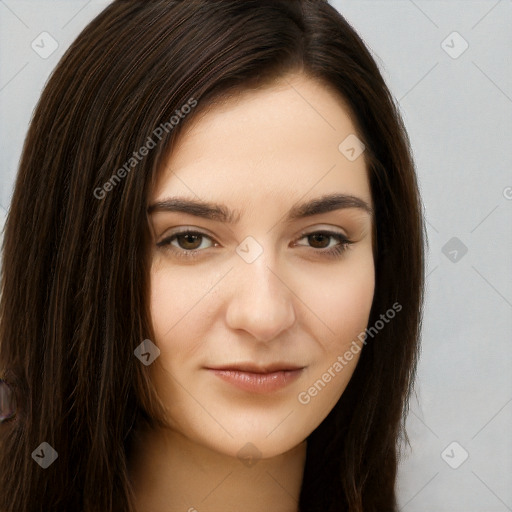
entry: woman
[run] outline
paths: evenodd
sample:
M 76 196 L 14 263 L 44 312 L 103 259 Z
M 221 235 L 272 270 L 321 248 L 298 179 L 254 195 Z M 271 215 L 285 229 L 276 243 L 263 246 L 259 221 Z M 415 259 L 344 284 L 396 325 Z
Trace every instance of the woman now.
M 408 138 L 397 109 L 377 67 L 362 41 L 339 13 L 323 0 L 261 1 L 212 0 L 116 1 L 90 23 L 63 57 L 43 92 L 26 140 L 4 236 L 0 340 L 0 378 L 4 379 L 4 408 L 15 407 L 0 425 L 0 510 L 155 511 L 384 511 L 397 510 L 395 485 L 400 443 L 418 354 L 424 276 L 422 211 Z

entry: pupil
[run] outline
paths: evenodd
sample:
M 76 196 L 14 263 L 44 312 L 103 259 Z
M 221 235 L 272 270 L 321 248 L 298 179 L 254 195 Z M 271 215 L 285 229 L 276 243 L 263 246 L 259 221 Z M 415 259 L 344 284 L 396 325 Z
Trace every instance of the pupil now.
M 194 240 L 197 245 L 197 240 L 201 237 L 198 235 L 188 234 L 181 237 L 185 239 L 185 247 L 183 248 L 190 249 L 194 249 L 197 247 L 190 247 L 189 244 L 194 245 Z
M 311 236 L 312 239 L 313 237 L 314 243 L 318 242 L 318 239 L 322 239 L 323 238 L 328 242 L 328 238 L 326 235 L 322 234 L 316 234 Z M 324 244 L 322 245 L 320 241 L 321 248 L 325 248 L 327 246 Z M 328 243 L 326 244 L 328 245 Z

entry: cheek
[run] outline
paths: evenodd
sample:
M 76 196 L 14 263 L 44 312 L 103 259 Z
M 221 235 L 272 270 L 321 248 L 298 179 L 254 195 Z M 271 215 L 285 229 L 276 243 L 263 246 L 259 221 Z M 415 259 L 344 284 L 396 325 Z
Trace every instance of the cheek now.
M 183 350 L 190 352 L 194 347 L 194 327 L 199 325 L 197 319 L 201 317 L 201 323 L 208 320 L 205 316 L 204 306 L 207 302 L 207 293 L 215 283 L 213 276 L 209 284 L 209 277 L 204 274 L 193 270 L 187 272 L 186 268 L 152 268 L 151 275 L 151 283 L 150 304 L 151 318 L 155 336 L 158 341 L 162 342 L 161 350 L 170 352 L 172 343 L 172 351 L 178 358 Z
M 314 430 L 329 413 L 342 395 L 352 377 L 363 348 L 362 336 L 367 326 L 374 293 L 374 274 L 372 266 L 364 267 L 348 272 L 339 274 L 338 278 L 330 280 L 329 285 L 322 288 L 323 292 L 310 297 L 322 315 L 322 320 L 328 327 L 327 336 L 317 336 L 316 339 L 319 349 L 313 363 L 307 370 L 303 384 L 297 396 L 301 414 L 309 431 Z
M 308 306 L 317 313 L 324 327 L 321 331 L 326 334 L 322 336 L 319 328 L 315 337 L 318 349 L 313 363 L 308 370 L 302 392 L 298 397 L 298 401 L 317 417 L 325 417 L 337 401 L 347 386 L 354 371 L 363 348 L 363 335 L 367 327 L 375 289 L 375 280 L 373 259 L 367 252 L 351 264 L 341 267 L 337 271 L 315 276 L 317 283 L 316 287 L 311 286 L 313 276 L 307 280 L 309 292 L 303 291 L 308 300 Z
M 347 265 L 336 270 L 326 270 L 319 274 L 311 275 L 303 280 L 304 287 L 299 293 L 310 310 L 315 313 L 324 328 L 318 330 L 315 337 L 322 345 L 325 352 L 331 353 L 340 349 L 351 341 L 366 328 L 373 300 L 375 284 L 373 257 L 363 257 L 352 265 Z M 321 330 L 326 334 L 319 335 Z
M 204 337 L 201 333 L 201 325 L 208 320 L 205 315 L 204 307 L 207 291 L 214 285 L 215 280 L 210 285 L 205 275 L 182 267 L 173 268 L 169 265 L 158 265 L 154 263 L 150 275 L 150 304 L 151 320 L 155 338 L 154 342 L 160 350 L 160 355 L 149 368 L 150 375 L 156 391 L 167 412 L 167 422 L 175 428 L 179 428 L 176 418 L 184 417 L 182 408 L 187 400 L 185 389 L 192 387 L 187 374 L 194 359 L 194 354 L 204 348 Z

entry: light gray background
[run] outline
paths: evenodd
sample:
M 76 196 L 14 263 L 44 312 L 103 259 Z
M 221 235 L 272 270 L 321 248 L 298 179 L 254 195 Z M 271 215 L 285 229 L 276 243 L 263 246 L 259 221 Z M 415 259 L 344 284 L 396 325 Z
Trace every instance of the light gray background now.
M 493 512 L 512 511 L 512 228 L 512 66 L 512 1 L 436 0 L 330 0 L 367 42 L 400 106 L 412 143 L 427 219 L 429 243 L 427 293 L 417 391 L 407 423 L 412 447 L 406 450 L 399 474 L 399 501 L 403 512 Z M 0 215 L 1 227 L 8 208 L 22 145 L 33 110 L 51 70 L 84 26 L 110 2 L 106 0 L 0 0 Z M 60 44 L 57 50 L 45 60 L 30 47 L 45 30 Z

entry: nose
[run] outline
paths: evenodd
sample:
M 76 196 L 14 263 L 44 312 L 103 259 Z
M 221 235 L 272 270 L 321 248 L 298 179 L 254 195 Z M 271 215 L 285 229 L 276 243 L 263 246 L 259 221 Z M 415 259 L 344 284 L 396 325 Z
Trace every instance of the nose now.
M 294 295 L 290 289 L 291 287 L 275 268 L 275 264 L 270 268 L 269 262 L 264 253 L 258 258 L 249 264 L 242 260 L 238 262 L 236 272 L 232 273 L 230 282 L 231 290 L 229 303 L 227 308 L 226 321 L 229 327 L 235 330 L 239 329 L 244 330 L 257 340 L 267 342 L 277 338 L 294 324 L 296 317 L 293 302 Z

